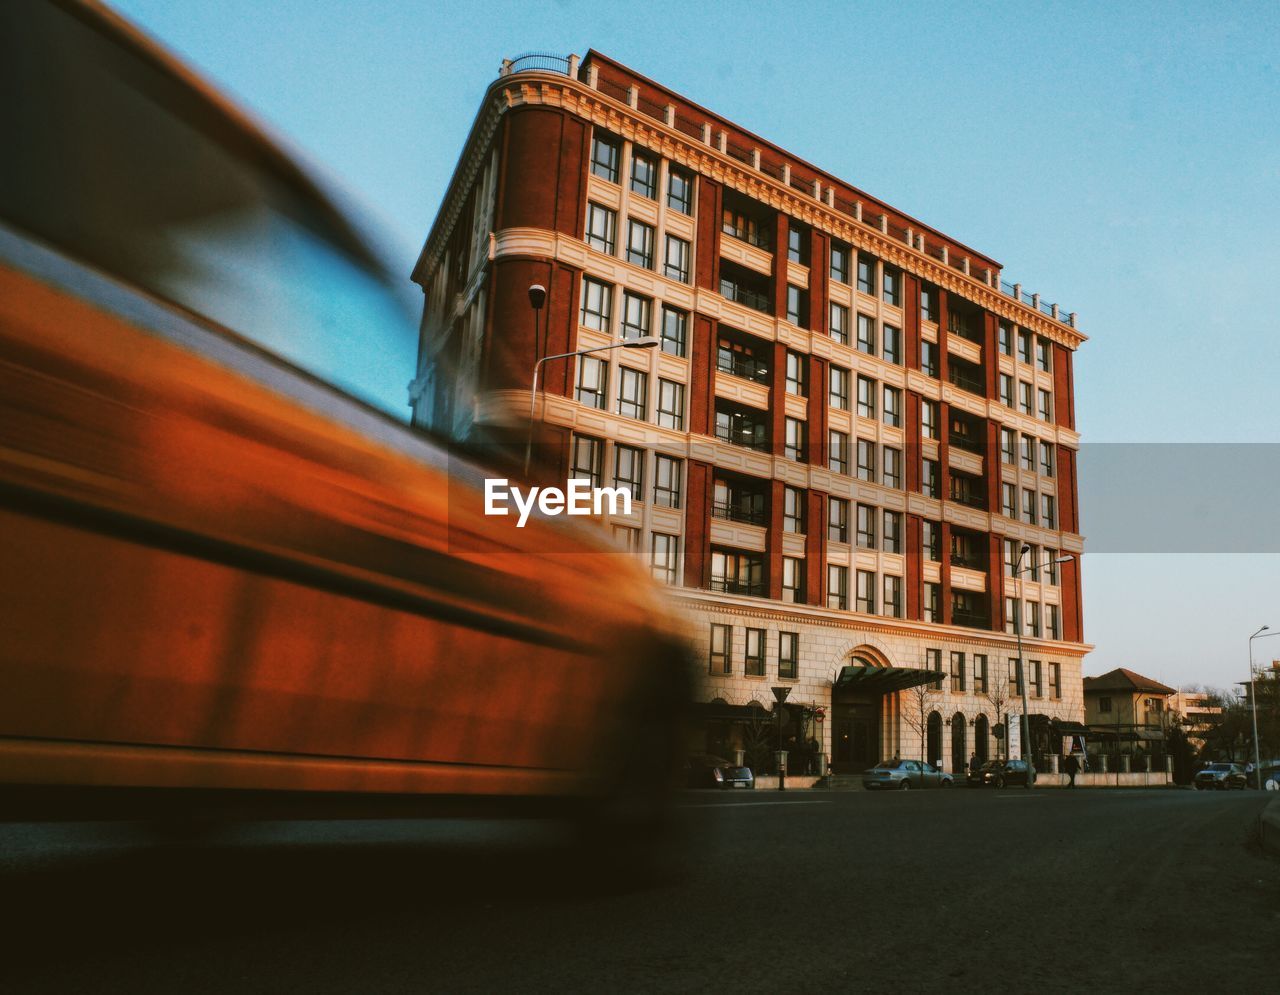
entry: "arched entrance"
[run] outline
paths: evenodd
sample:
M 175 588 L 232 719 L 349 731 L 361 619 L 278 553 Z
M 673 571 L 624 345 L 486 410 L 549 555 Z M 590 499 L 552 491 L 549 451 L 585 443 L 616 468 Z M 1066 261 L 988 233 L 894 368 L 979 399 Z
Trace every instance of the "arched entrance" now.
M 974 748 L 980 762 L 985 763 L 989 758 L 989 722 L 986 716 L 981 714 L 975 719 Z
M 964 772 L 967 759 L 967 721 L 963 713 L 957 712 L 951 719 L 951 748 L 952 772 L 958 774 Z
M 930 713 L 927 720 L 927 747 L 926 760 L 935 766 L 940 766 L 942 758 L 942 728 L 943 724 L 941 715 L 936 711 Z

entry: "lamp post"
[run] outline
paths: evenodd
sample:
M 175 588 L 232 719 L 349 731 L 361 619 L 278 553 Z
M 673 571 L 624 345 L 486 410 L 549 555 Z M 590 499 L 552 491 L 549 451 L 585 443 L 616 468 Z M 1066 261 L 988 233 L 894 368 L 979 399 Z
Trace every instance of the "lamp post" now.
M 1257 721 L 1257 711 L 1255 678 L 1252 653 L 1252 643 L 1254 639 L 1280 636 L 1280 632 L 1269 632 L 1269 625 L 1264 625 L 1249 638 L 1249 664 L 1250 676 L 1249 681 L 1252 727 L 1254 750 L 1254 773 L 1257 780 L 1257 789 L 1262 790 L 1262 781 L 1260 759 L 1260 750 Z M 1268 635 L 1261 635 L 1267 631 Z
M 782 727 L 782 707 L 789 695 L 791 688 L 787 686 L 770 688 L 776 700 L 777 724 L 777 750 L 776 757 L 778 765 L 778 790 L 785 790 L 785 752 L 781 741 Z
M 568 358 L 621 348 L 632 349 L 643 349 L 654 348 L 660 344 L 660 340 L 652 335 L 600 346 L 542 357 L 534 365 L 531 381 L 529 422 L 524 463 L 524 472 L 527 477 L 530 467 L 539 373 L 543 364 L 549 361 Z M 531 300 L 533 288 L 531 288 Z
M 1030 544 L 1022 543 L 1014 572 L 1014 576 L 1018 583 L 1014 614 L 1017 643 L 1017 678 L 1020 685 L 1022 702 L 1022 714 L 1020 722 L 1020 747 L 1021 757 L 1026 765 L 1026 775 L 1024 787 L 1029 790 L 1032 786 L 1032 761 L 1029 754 L 1029 703 L 1021 637 L 1022 629 L 1023 584 L 1022 574 L 1031 569 L 1035 565 L 1030 563 L 1024 566 L 1022 560 L 1031 550 Z M 1060 564 L 1074 560 L 1073 554 L 1053 559 L 1053 564 Z

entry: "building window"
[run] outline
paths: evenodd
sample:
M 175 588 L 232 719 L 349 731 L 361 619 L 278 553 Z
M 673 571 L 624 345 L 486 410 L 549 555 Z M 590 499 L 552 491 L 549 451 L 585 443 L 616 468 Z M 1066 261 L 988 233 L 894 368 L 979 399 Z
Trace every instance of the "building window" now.
M 829 406 L 836 409 L 845 411 L 849 410 L 849 389 L 850 371 L 833 365 L 829 369 Z
M 935 342 L 921 341 L 921 364 L 922 372 L 931 377 L 937 378 L 939 374 L 938 346 Z
M 809 239 L 807 231 L 791 223 L 788 228 L 788 260 L 803 265 L 807 266 L 809 262 Z
M 829 311 L 829 334 L 834 341 L 841 344 L 847 344 L 849 331 L 849 308 L 843 305 L 832 302 Z
M 1098 700 L 1099 713 L 1112 713 L 1112 699 L 1108 696 L 1100 696 Z
M 1043 476 L 1052 478 L 1054 475 L 1054 448 L 1053 443 L 1042 441 L 1039 443 L 1040 459 L 1040 471 Z
M 921 319 L 925 321 L 937 323 L 939 315 L 938 296 L 937 288 L 926 284 L 922 284 L 920 294 Z
M 612 255 L 615 251 L 617 216 L 615 211 L 594 203 L 589 203 L 585 236 L 585 241 L 594 248 L 604 253 Z
M 860 252 L 857 258 L 857 290 L 869 296 L 875 296 L 875 279 L 876 261 L 874 257 Z
M 902 553 L 901 512 L 886 510 L 883 514 L 883 547 L 885 552 L 894 553 Z
M 1024 470 L 1030 471 L 1034 471 L 1035 467 L 1035 445 L 1036 441 L 1031 437 L 1026 435 L 1022 435 L 1020 441 L 1020 455 L 1021 465 Z
M 1031 365 L 1032 361 L 1031 340 L 1030 333 L 1025 329 L 1018 329 L 1018 348 L 1019 360 L 1027 365 Z
M 616 443 L 614 449 L 615 460 L 614 475 L 614 486 L 629 490 L 633 500 L 638 502 L 644 500 L 643 473 L 645 455 L 644 450 Z
M 641 529 L 615 524 L 611 527 L 614 539 L 622 549 L 628 553 L 635 553 L 639 551 L 640 545 Z
M 790 632 L 779 632 L 779 644 L 778 677 L 782 679 L 798 679 L 798 650 L 799 638 L 798 633 Z
M 1059 566 L 1056 553 L 1052 550 L 1046 548 L 1044 552 L 1047 578 L 1047 583 L 1053 586 L 1059 586 Z
M 1023 414 L 1032 415 L 1032 385 L 1024 381 L 1019 381 L 1018 387 L 1019 397 L 1019 408 Z
M 747 628 L 746 633 L 744 664 L 744 675 L 763 677 L 765 673 L 765 630 L 752 628 Z
M 620 145 L 617 139 L 597 132 L 593 137 L 591 168 L 593 174 L 612 183 L 619 183 Z
M 883 613 L 887 616 L 897 618 L 903 618 L 902 583 L 902 577 L 886 575 L 883 578 Z
M 843 543 L 848 543 L 848 501 L 840 498 L 828 497 L 828 523 L 827 538 L 831 541 Z
M 860 312 L 857 316 L 857 346 L 858 350 L 870 355 L 876 355 L 875 319 Z
M 930 400 L 921 400 L 921 433 L 923 438 L 938 440 L 939 436 L 938 418 L 939 411 L 937 402 Z
M 786 417 L 784 424 L 785 437 L 784 442 L 784 456 L 789 459 L 800 462 L 805 461 L 805 423 L 797 419 Z
M 923 620 L 932 623 L 938 623 L 942 622 L 940 611 L 941 600 L 940 593 L 940 584 L 932 582 L 924 582 L 923 611 Z
M 622 339 L 627 340 L 648 337 L 651 333 L 652 302 L 647 298 L 634 294 L 630 291 L 624 291 L 621 330 Z
M 848 474 L 849 470 L 849 438 L 847 433 L 835 430 L 829 430 L 829 468 L 833 473 Z
M 1026 524 L 1037 525 L 1036 493 L 1032 490 L 1028 489 L 1023 489 L 1022 493 L 1023 507 L 1023 520 Z
M 1001 448 L 1001 462 L 1007 465 L 1012 465 L 1016 464 L 1016 434 L 1012 429 L 1005 427 L 1000 428 Z
M 899 307 L 901 303 L 901 284 L 902 280 L 901 273 L 897 270 L 886 265 L 883 269 L 883 300 L 887 303 Z
M 1013 330 L 1011 325 L 1007 322 L 1001 321 L 998 326 L 998 349 L 1000 354 L 1008 356 L 1013 356 Z
M 1056 511 L 1056 501 L 1053 495 L 1041 495 L 1041 515 L 1042 523 L 1046 528 L 1053 529 L 1057 528 Z
M 941 530 L 938 523 L 926 519 L 921 522 L 922 548 L 922 554 L 925 560 L 932 562 L 940 562 L 940 542 Z
M 786 317 L 789 322 L 801 327 L 808 327 L 808 291 L 802 288 L 788 284 L 787 289 Z
M 895 365 L 901 363 L 901 330 L 885 323 L 882 327 L 882 354 L 884 360 Z
M 658 163 L 647 155 L 632 151 L 630 186 L 631 191 L 650 199 L 656 199 L 658 187 Z
M 874 483 L 876 479 L 875 460 L 876 448 L 874 442 L 860 438 L 857 442 L 857 475 L 859 479 Z
M 657 422 L 659 426 L 680 431 L 684 430 L 685 386 L 681 383 L 660 378 L 657 411 Z
M 607 374 L 608 366 L 606 362 L 598 358 L 590 356 L 580 356 L 576 397 L 578 402 L 597 409 L 604 409 L 606 405 Z
M 783 528 L 785 532 L 800 534 L 805 533 L 804 522 L 804 496 L 801 490 L 789 486 L 784 488 L 784 503 Z
M 963 692 L 967 690 L 965 659 L 965 652 L 952 651 L 950 655 L 950 686 L 953 691 Z
M 1017 610 L 1018 602 L 1013 598 L 1006 597 L 1004 600 L 1005 607 L 1004 614 L 1004 630 L 1006 634 L 1013 635 L 1017 635 Z
M 668 172 L 667 207 L 685 215 L 690 215 L 692 211 L 693 182 L 691 177 L 683 171 L 672 167 Z
M 732 628 L 728 625 L 712 623 L 710 630 L 709 673 L 719 675 L 732 673 L 730 649 Z
M 651 541 L 651 568 L 654 578 L 673 587 L 677 582 L 679 536 L 653 533 Z
M 1021 670 L 1020 663 L 1016 658 L 1009 659 L 1009 696 L 1016 698 L 1021 696 L 1023 689 Z
M 687 330 L 688 315 L 684 312 L 665 306 L 662 311 L 661 340 L 661 350 L 665 353 L 681 357 L 686 356 Z
M 734 593 L 760 597 L 763 593 L 763 560 L 760 554 L 712 549 L 711 584 L 712 590 L 727 593 Z
M 1014 405 L 1013 388 L 1013 379 L 1011 375 L 1004 373 L 999 373 L 998 378 L 998 390 L 1000 403 L 1006 407 L 1013 409 Z
M 857 379 L 857 412 L 860 417 L 871 419 L 876 418 L 875 387 L 875 381 L 860 374 Z
M 882 482 L 884 486 L 891 488 L 902 488 L 902 455 L 901 450 L 886 445 L 883 450 L 883 465 Z
M 930 682 L 928 686 L 933 690 L 940 690 L 945 675 L 942 671 L 941 649 L 929 648 L 925 652 L 925 670 L 938 676 L 935 680 Z
M 652 270 L 654 263 L 654 243 L 655 231 L 653 226 L 629 218 L 628 226 L 626 258 L 627 262 Z
M 833 281 L 848 285 L 850 281 L 851 249 L 847 246 L 836 243 L 832 243 L 830 254 L 831 258 L 830 277 Z
M 681 505 L 682 462 L 679 458 L 658 454 L 655 461 L 654 505 L 678 509 Z
M 1032 697 L 1039 698 L 1043 697 L 1042 672 L 1041 661 L 1037 660 L 1028 661 L 1030 665 L 1031 691 Z
M 590 278 L 584 278 L 582 285 L 580 323 L 583 327 L 607 332 L 611 332 L 611 305 L 614 288 L 610 285 Z
M 1016 494 L 1016 485 L 1008 482 L 1001 483 L 1001 513 L 1006 517 L 1017 520 Z
M 940 498 L 940 472 L 938 460 L 924 458 L 922 462 L 922 469 L 921 492 L 925 497 Z
M 1053 422 L 1051 395 L 1049 391 L 1044 389 L 1038 389 L 1038 413 L 1040 420 L 1047 422 Z
M 874 572 L 858 570 L 856 576 L 855 611 L 870 614 L 875 614 L 876 600 L 875 584 L 876 576 Z
M 1012 578 L 1016 576 L 1018 572 L 1020 548 L 1018 541 L 1011 539 L 1004 539 L 1002 544 L 1003 554 L 1003 573 L 1005 577 Z
M 975 694 L 986 695 L 988 691 L 987 656 L 982 654 L 975 654 L 972 659 L 973 679 L 973 689 Z
M 1049 662 L 1049 683 L 1050 697 L 1053 699 L 1061 699 L 1061 667 L 1060 663 L 1054 662 Z
M 690 243 L 685 240 L 668 234 L 665 238 L 665 252 L 664 275 L 669 278 L 684 283 L 689 283 Z
M 641 420 L 645 420 L 647 408 L 647 391 L 648 373 L 626 367 L 619 367 L 618 414 Z
M 783 570 L 782 585 L 782 601 L 789 603 L 803 603 L 804 598 L 803 591 L 804 561 L 800 559 L 791 557 L 783 557 L 782 566 Z
M 842 610 L 848 610 L 848 568 L 844 566 L 828 565 L 828 582 L 827 607 Z
M 1029 635 L 1035 638 L 1041 638 L 1041 627 L 1042 618 L 1041 613 L 1041 604 L 1037 601 L 1028 601 L 1025 606 L 1026 628 L 1025 634 Z
M 1047 635 L 1050 640 L 1061 640 L 1061 631 L 1060 610 L 1058 605 L 1049 603 L 1046 607 Z
M 580 479 L 588 481 L 589 485 L 594 488 L 600 486 L 602 471 L 603 441 L 594 438 L 574 434 L 572 444 L 572 453 L 570 479 Z
M 1036 368 L 1045 372 L 1051 372 L 1051 344 L 1049 340 L 1037 336 L 1036 345 Z
M 798 396 L 807 396 L 807 364 L 805 355 L 788 351 L 786 357 L 786 370 L 785 387 L 787 393 Z
M 883 390 L 883 420 L 886 425 L 897 427 L 901 425 L 901 393 L 900 389 L 886 385 Z
M 856 507 L 856 542 L 859 547 L 873 550 L 877 548 L 875 523 L 876 517 L 876 508 L 860 503 Z

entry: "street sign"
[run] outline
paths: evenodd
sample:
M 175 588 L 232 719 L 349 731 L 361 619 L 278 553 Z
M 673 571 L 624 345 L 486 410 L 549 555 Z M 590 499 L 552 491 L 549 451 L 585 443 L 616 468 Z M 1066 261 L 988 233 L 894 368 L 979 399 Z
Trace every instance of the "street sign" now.
M 1016 758 L 1021 756 L 1021 734 L 1020 721 L 1012 721 L 1008 723 L 1008 756 L 1011 758 Z
M 775 687 L 771 688 L 773 694 L 776 700 L 779 704 L 784 703 L 788 698 L 791 688 L 787 685 L 782 687 Z

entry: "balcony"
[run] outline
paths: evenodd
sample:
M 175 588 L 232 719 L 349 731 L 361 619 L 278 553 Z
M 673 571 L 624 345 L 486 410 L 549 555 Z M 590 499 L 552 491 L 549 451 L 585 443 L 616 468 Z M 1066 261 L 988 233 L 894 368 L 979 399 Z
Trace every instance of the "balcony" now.
M 757 311 L 768 314 L 772 311 L 771 300 L 767 294 L 737 281 L 722 277 L 720 287 L 721 294 L 728 299 Z
M 986 510 L 986 495 L 981 478 L 974 477 L 956 472 L 952 470 L 950 476 L 950 488 L 949 497 L 951 501 L 969 507 L 981 510 Z
M 986 596 L 968 592 L 952 592 L 952 623 L 959 626 L 980 629 L 990 629 L 990 611 Z
M 948 361 L 948 379 L 952 384 L 960 389 L 984 398 L 986 394 L 985 377 L 981 366 L 971 363 L 956 356 L 949 356 Z
M 769 452 L 769 436 L 767 419 L 757 411 L 717 402 L 715 414 L 716 418 L 715 433 L 716 438 L 733 445 L 761 452 Z
M 714 485 L 714 494 L 712 508 L 712 517 L 734 522 L 758 526 L 767 525 L 766 494 L 762 488 L 737 479 L 716 478 Z
M 767 343 L 751 341 L 749 336 L 721 334 L 717 344 L 717 370 L 756 383 L 769 384 L 771 373 L 769 359 L 772 351 Z

